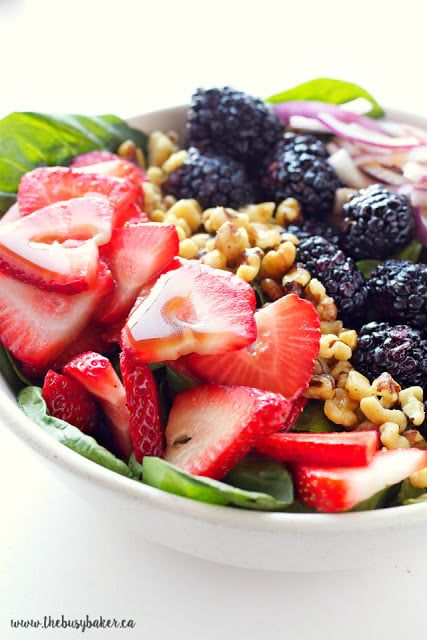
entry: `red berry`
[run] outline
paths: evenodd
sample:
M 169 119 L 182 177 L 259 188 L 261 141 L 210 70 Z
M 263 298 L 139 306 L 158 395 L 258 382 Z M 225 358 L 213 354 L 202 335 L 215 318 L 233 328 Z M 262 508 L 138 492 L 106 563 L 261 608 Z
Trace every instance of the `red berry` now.
M 427 467 L 427 451 L 414 448 L 407 449 L 381 450 L 376 453 L 371 461 L 367 466 L 359 467 L 323 467 L 311 465 L 299 464 L 292 465 L 292 473 L 298 497 L 304 503 L 314 508 L 318 511 L 329 512 L 336 512 L 350 509 L 359 503 L 370 498 L 380 491 L 405 479 L 415 472 Z
M 310 465 L 327 466 L 365 466 L 370 462 L 379 446 L 379 436 L 376 430 L 366 431 L 319 433 L 275 433 L 258 442 L 257 449 L 262 453 L 270 456 L 281 462 L 298 462 Z
M 99 400 L 110 426 L 113 437 L 120 453 L 127 460 L 132 452 L 132 444 L 130 435 L 129 414 L 126 403 L 126 395 L 124 387 L 112 364 L 108 358 L 95 352 L 85 352 L 74 357 L 63 367 L 62 372 L 80 383 Z
M 215 354 L 238 349 L 255 341 L 256 333 L 254 314 L 256 300 L 252 287 L 232 273 L 215 269 L 196 261 L 185 261 L 181 259 L 178 268 L 173 262 L 172 269 L 160 275 L 151 287 L 146 287 L 139 297 L 122 331 L 122 349 L 134 351 L 142 362 L 158 362 L 166 360 L 174 360 L 183 355 L 191 352 Z
M 280 395 L 248 387 L 230 387 L 218 385 L 203 385 L 180 392 L 175 398 L 166 427 L 166 444 L 165 459 L 188 473 L 220 479 L 240 461 L 253 447 L 260 438 L 279 430 L 283 425 L 290 407 L 290 402 Z
M 85 291 L 72 295 L 68 295 L 54 291 L 45 291 L 35 286 L 20 281 L 10 276 L 0 272 L 0 341 L 19 360 L 38 369 L 49 367 L 67 347 L 76 339 L 90 322 L 95 312 L 103 303 L 113 286 L 113 281 L 110 271 L 99 261 L 95 282 Z
M 42 394 L 50 414 L 51 415 L 79 428 L 85 434 L 92 434 L 96 426 L 100 413 L 98 404 L 91 394 L 87 391 L 83 385 L 65 375 L 49 370 L 45 376 L 42 390 Z
M 127 404 L 130 415 L 130 428 L 136 461 L 140 463 L 145 455 L 150 455 L 162 457 L 164 450 L 164 437 L 158 388 L 154 377 L 148 365 L 139 362 L 130 355 L 122 352 L 120 356 L 120 365 L 126 392 Z
M 320 340 L 320 323 L 318 315 L 314 307 L 309 301 L 299 298 L 294 294 L 290 294 L 262 308 L 255 313 L 257 328 L 257 340 L 245 348 L 233 352 L 214 355 L 203 355 L 193 354 L 186 358 L 186 363 L 191 372 L 202 381 L 220 384 L 235 385 L 244 385 L 275 392 L 290 398 L 298 398 L 308 385 L 312 374 L 314 363 L 318 355 Z

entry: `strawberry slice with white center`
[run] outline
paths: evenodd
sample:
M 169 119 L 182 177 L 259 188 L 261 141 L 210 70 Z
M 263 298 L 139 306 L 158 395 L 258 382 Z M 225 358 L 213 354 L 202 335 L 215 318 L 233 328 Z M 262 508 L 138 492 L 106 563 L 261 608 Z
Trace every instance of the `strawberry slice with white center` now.
M 177 254 L 179 249 L 179 241 L 175 226 L 148 222 L 146 223 L 129 223 L 114 230 L 111 241 L 101 250 L 101 256 L 110 267 L 116 284 L 114 291 L 107 308 L 103 310 L 98 319 L 106 323 L 114 322 L 123 315 L 128 313 L 133 305 L 141 288 L 165 268 Z
M 164 434 L 162 423 L 159 395 L 157 384 L 152 372 L 147 364 L 139 362 L 129 354 L 122 352 L 120 356 L 120 365 L 127 398 L 127 404 L 130 416 L 130 428 L 136 461 L 140 463 L 145 455 L 150 455 L 162 457 L 164 450 Z
M 141 209 L 144 207 L 144 192 L 142 187 L 142 183 L 147 180 L 146 174 L 138 167 L 128 160 L 116 156 L 116 157 L 109 160 L 103 160 L 94 164 L 80 165 L 79 170 L 83 173 L 96 173 L 100 175 L 124 179 L 133 184 L 137 191 L 137 196 L 135 201 Z
M 129 223 L 143 223 L 151 221 L 149 217 L 141 208 L 137 203 L 133 203 L 121 214 L 120 219 L 116 219 L 116 227 L 123 226 Z
M 121 157 L 111 151 L 102 149 L 93 150 L 79 154 L 73 158 L 70 165 L 72 168 L 76 168 L 88 166 L 110 161 L 115 160 Z
M 48 408 L 50 415 L 65 421 L 77 427 L 84 433 L 88 435 L 92 434 L 95 430 L 100 413 L 99 406 L 94 397 L 78 382 L 69 377 L 49 369 L 45 377 L 42 390 L 42 394 Z
M 112 435 L 120 454 L 127 460 L 131 454 L 133 449 L 130 432 L 129 412 L 127 406 L 125 389 L 121 381 L 109 359 L 101 354 L 90 351 L 78 355 L 71 359 L 62 369 L 62 373 L 77 381 L 85 387 L 87 391 L 94 395 L 100 403 L 110 426 Z
M 197 378 L 204 382 L 232 385 L 244 385 L 272 391 L 290 398 L 296 398 L 305 390 L 310 381 L 315 361 L 318 355 L 320 342 L 320 321 L 316 310 L 309 301 L 301 299 L 294 294 L 290 294 L 256 311 L 255 316 L 257 328 L 257 340 L 245 348 L 234 352 L 213 356 L 192 354 L 186 358 L 186 365 Z
M 19 206 L 17 202 L 13 203 L 9 208 L 3 215 L 0 219 L 0 226 L 5 224 L 19 219 L 20 217 L 20 213 Z
M 298 462 L 306 464 L 322 466 L 366 466 L 372 459 L 380 444 L 378 432 L 374 430 L 365 431 L 320 433 L 275 433 L 259 441 L 256 446 L 259 452 L 270 456 L 281 462 Z
M 79 155 L 72 159 L 71 168 L 80 168 L 94 166 L 103 163 L 111 163 L 113 162 L 120 163 L 121 167 L 117 166 L 112 174 L 113 166 L 102 168 L 97 167 L 96 171 L 103 173 L 107 171 L 108 175 L 115 175 L 118 177 L 123 177 L 132 176 L 132 180 L 146 181 L 147 177 L 144 171 L 134 163 L 126 158 L 107 150 L 93 150 Z
M 163 273 L 136 303 L 122 331 L 122 349 L 135 351 L 141 362 L 159 362 L 165 360 L 174 360 L 184 354 L 194 352 L 204 354 L 220 353 L 241 348 L 253 342 L 256 337 L 256 327 L 254 317 L 256 299 L 252 287 L 234 274 L 209 267 L 199 262 L 182 260 L 182 266 Z
M 414 448 L 407 449 L 379 450 L 367 466 L 359 467 L 323 467 L 301 464 L 295 464 L 291 467 L 295 485 L 299 499 L 304 503 L 322 512 L 338 512 L 351 509 L 359 503 L 370 498 L 380 491 L 401 481 L 427 466 L 427 451 Z
M 20 281 L 0 271 L 0 340 L 4 345 L 19 360 L 38 369 L 45 367 L 54 361 L 88 324 L 96 310 L 112 290 L 113 284 L 111 273 L 103 263 L 99 261 L 97 275 L 93 284 L 85 291 L 72 295 L 63 294 L 53 291 L 45 291 L 37 287 Z
M 138 199 L 141 189 L 129 180 L 124 178 L 100 174 L 95 172 L 58 166 L 60 167 L 43 167 L 35 169 L 23 175 L 18 188 L 18 200 L 21 216 L 26 216 L 41 208 L 45 207 L 53 203 L 84 196 L 90 193 L 102 194 L 108 198 L 115 211 L 115 216 L 120 217 L 127 207 Z M 115 226 L 115 219 L 112 224 Z
M 260 438 L 279 430 L 283 424 L 291 403 L 281 395 L 246 387 L 230 387 L 218 385 L 202 385 L 182 392 L 175 397 L 166 428 L 166 447 L 164 459 L 191 474 L 220 479 L 229 471 L 248 453 Z
M 24 281 L 49 290 L 71 293 L 75 293 L 87 289 L 95 278 L 99 253 L 97 245 L 107 243 L 111 237 L 113 209 L 108 199 L 101 195 L 91 195 L 52 204 L 16 220 L 0 226 L 0 269 Z

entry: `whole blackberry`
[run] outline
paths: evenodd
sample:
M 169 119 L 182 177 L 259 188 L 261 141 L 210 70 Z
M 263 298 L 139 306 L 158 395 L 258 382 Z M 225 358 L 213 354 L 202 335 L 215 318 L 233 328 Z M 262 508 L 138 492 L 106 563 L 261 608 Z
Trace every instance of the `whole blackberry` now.
M 335 245 L 339 245 L 340 239 L 340 233 L 339 229 L 328 225 L 324 222 L 320 220 L 310 219 L 306 219 L 300 225 L 292 224 L 286 227 L 285 232 L 294 234 L 301 241 L 316 235 L 324 238 Z
M 352 362 L 355 369 L 366 376 L 371 381 L 386 371 L 404 388 L 410 386 L 424 386 L 427 378 L 427 341 L 423 339 L 419 330 L 405 324 L 393 325 L 387 322 L 372 322 L 361 327 L 358 337 L 358 345 L 353 353 Z
M 341 225 L 342 235 L 341 246 L 346 253 L 357 260 L 374 258 L 381 259 L 389 258 L 409 243 L 413 236 L 414 230 L 414 219 L 412 209 L 406 195 L 396 193 L 382 185 L 372 185 L 364 189 L 360 190 L 347 202 L 343 206 L 343 213 L 344 217 Z
M 300 263 L 308 270 L 312 277 L 317 278 L 324 286 L 328 295 L 334 299 L 338 313 L 338 317 L 351 326 L 356 326 L 361 322 L 366 312 L 366 304 L 368 292 L 366 281 L 351 258 L 347 257 L 337 246 L 320 236 L 312 236 L 302 241 L 296 250 L 296 262 Z
M 275 113 L 260 99 L 229 87 L 222 88 L 198 89 L 192 97 L 192 103 L 188 112 L 185 134 L 185 146 L 194 146 L 205 151 L 214 150 L 222 154 L 228 154 L 240 160 L 258 163 L 259 159 L 274 145 L 283 133 L 284 126 Z
M 169 174 L 164 186 L 165 191 L 179 199 L 196 199 L 203 209 L 216 206 L 224 206 L 237 209 L 254 201 L 254 195 L 253 190 L 244 167 L 241 163 L 229 157 L 202 153 L 192 146 L 187 152 L 185 162 Z
M 262 200 L 271 200 L 277 203 L 289 197 L 295 198 L 299 202 L 304 218 L 322 218 L 331 212 L 336 191 L 340 185 L 340 181 L 334 170 L 330 165 L 326 157 L 305 152 L 297 153 L 298 145 L 289 148 L 289 140 L 283 137 L 271 153 L 267 155 L 259 172 L 258 177 Z
M 406 260 L 389 259 L 382 263 L 374 270 L 368 283 L 370 298 L 374 307 L 380 312 L 382 319 L 394 322 L 404 322 L 412 326 L 424 329 L 427 324 L 427 265 Z

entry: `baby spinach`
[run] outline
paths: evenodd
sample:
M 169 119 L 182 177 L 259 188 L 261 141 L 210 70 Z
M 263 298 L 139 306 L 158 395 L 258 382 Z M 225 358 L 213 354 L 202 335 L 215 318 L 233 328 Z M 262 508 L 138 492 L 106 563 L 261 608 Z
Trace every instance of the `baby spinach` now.
M 46 114 L 27 112 L 13 112 L 0 121 L 0 216 L 15 202 L 20 179 L 24 173 L 40 166 L 68 165 L 74 156 L 91 150 L 102 149 L 116 151 L 121 142 L 130 139 L 145 152 L 147 145 L 147 135 L 131 127 L 119 117 L 112 115 L 95 116 Z
M 269 97 L 266 101 L 272 103 L 276 103 L 288 101 L 301 100 L 323 101 L 332 104 L 342 104 L 362 97 L 371 103 L 371 109 L 366 115 L 377 118 L 383 116 L 384 112 L 382 108 L 370 93 L 356 84 L 350 82 L 329 78 L 317 78 L 298 85 L 293 88 L 286 90 Z
M 76 427 L 62 420 L 49 415 L 45 402 L 42 396 L 42 388 L 34 386 L 29 386 L 21 390 L 18 394 L 18 405 L 25 414 L 29 418 L 51 436 L 61 443 L 83 456 L 111 470 L 128 477 L 133 478 L 134 474 L 126 463 L 119 459 L 106 449 L 100 445 L 94 438 L 83 433 Z
M 13 358 L 9 351 L 0 343 L 0 372 L 12 391 L 16 393 L 24 386 L 23 383 L 22 378 Z
M 293 497 L 291 490 L 285 500 L 278 500 L 274 496 L 262 492 L 245 490 L 210 478 L 192 475 L 181 470 L 163 459 L 145 455 L 142 466 L 143 481 L 149 485 L 170 493 L 206 503 L 220 505 L 230 505 L 247 509 L 270 511 L 280 511 L 288 506 Z
M 277 500 L 286 504 L 292 504 L 294 497 L 292 477 L 288 470 L 279 462 L 256 453 L 252 452 L 246 456 L 243 460 L 236 464 L 233 468 L 222 480 L 227 483 L 244 490 L 260 492 L 268 494 L 272 496 Z

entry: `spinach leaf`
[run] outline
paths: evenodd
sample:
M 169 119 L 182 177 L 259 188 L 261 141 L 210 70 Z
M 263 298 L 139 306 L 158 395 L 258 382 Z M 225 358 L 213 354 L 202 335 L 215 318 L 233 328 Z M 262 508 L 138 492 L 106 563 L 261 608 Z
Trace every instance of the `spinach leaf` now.
M 11 389 L 13 391 L 16 393 L 22 388 L 23 384 L 22 379 L 16 366 L 13 358 L 9 351 L 0 343 L 0 372 Z
M 268 494 L 272 496 L 279 501 L 287 504 L 291 504 L 294 498 L 292 477 L 288 470 L 281 464 L 274 460 L 258 454 L 254 452 L 249 454 L 241 461 L 224 477 L 223 481 L 234 486 L 244 490 L 260 492 Z
M 315 400 L 308 400 L 303 410 L 300 414 L 292 430 L 300 432 L 309 432 L 313 433 L 326 432 L 331 432 L 336 430 L 337 426 L 332 423 L 326 416 L 323 409 L 323 404 Z
M 128 477 L 133 478 L 134 474 L 126 463 L 116 457 L 109 451 L 100 445 L 94 438 L 83 433 L 76 427 L 64 421 L 49 415 L 45 402 L 42 396 L 42 389 L 39 387 L 32 386 L 23 388 L 18 394 L 18 405 L 27 416 L 47 433 L 66 446 L 87 458 L 111 470 Z
M 409 478 L 403 480 L 397 493 L 392 503 L 392 506 L 396 506 L 401 505 L 410 504 L 418 500 L 422 496 L 426 497 L 426 493 L 425 489 L 421 488 L 414 487 L 411 482 Z
M 27 112 L 14 112 L 0 120 L 0 215 L 6 211 L 16 199 L 16 194 L 22 174 L 40 166 L 67 165 L 75 155 L 97 149 L 107 149 L 115 152 L 122 141 L 130 139 L 145 152 L 147 147 L 147 135 L 131 127 L 119 117 L 112 115 L 93 116 L 44 114 Z
M 370 111 L 366 114 L 372 117 L 380 117 L 384 115 L 383 109 L 373 97 L 365 90 L 356 84 L 336 79 L 328 78 L 317 78 L 301 84 L 295 87 L 276 94 L 268 98 L 267 102 L 275 103 L 294 100 L 306 100 L 321 101 L 333 104 L 342 104 L 360 98 L 365 98 L 371 103 L 372 107 Z
M 361 272 L 365 279 L 369 279 L 374 271 L 382 262 L 382 260 L 376 259 L 364 259 L 356 262 L 357 269 Z
M 142 466 L 143 481 L 149 485 L 170 493 L 206 503 L 221 505 L 230 505 L 247 509 L 274 511 L 282 510 L 290 503 L 276 499 L 271 495 L 260 492 L 243 490 L 220 481 L 214 480 L 206 477 L 194 476 L 183 471 L 163 459 L 145 455 Z

